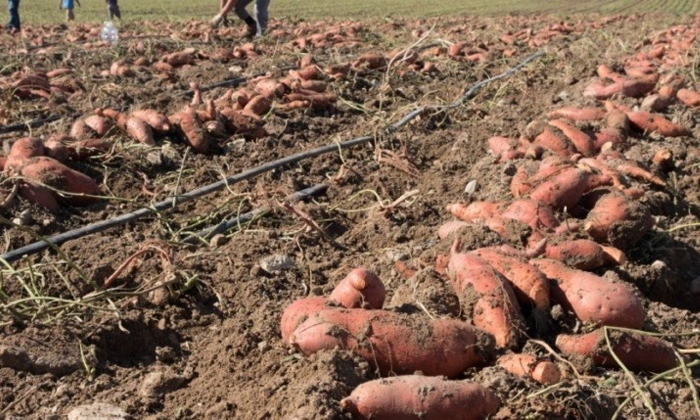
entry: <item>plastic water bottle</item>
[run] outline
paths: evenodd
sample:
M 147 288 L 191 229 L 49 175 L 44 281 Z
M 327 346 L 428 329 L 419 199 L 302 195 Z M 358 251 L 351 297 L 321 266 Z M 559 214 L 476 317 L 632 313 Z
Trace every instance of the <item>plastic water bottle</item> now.
M 119 37 L 117 29 L 111 21 L 105 21 L 101 30 L 100 35 L 100 39 L 107 42 L 111 45 L 115 45 L 118 41 Z

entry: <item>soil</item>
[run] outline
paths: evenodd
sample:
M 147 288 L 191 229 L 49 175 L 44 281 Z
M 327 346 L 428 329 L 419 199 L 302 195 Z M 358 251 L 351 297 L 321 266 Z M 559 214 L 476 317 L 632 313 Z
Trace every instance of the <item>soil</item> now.
M 366 52 L 384 52 L 413 45 L 423 33 L 429 35 L 418 47 L 441 40 L 488 46 L 492 52 L 484 62 L 454 61 L 443 54 L 428 58 L 440 72 L 424 74 L 397 65 L 391 70 L 366 70 L 329 84 L 340 99 L 332 108 L 291 110 L 275 108 L 265 117 L 266 136 L 257 140 L 235 136 L 222 139 L 218 155 L 196 155 L 177 137 L 160 138 L 156 147 L 137 145 L 124 134 L 114 133 L 115 148 L 104 156 L 70 166 L 98 180 L 106 199 L 87 207 L 65 207 L 53 214 L 20 198 L 2 212 L 3 249 L 8 250 L 98 221 L 106 220 L 285 156 L 367 134 L 376 136 L 371 143 L 291 164 L 165 211 L 75 240 L 3 267 L 0 283 L 0 417 L 11 419 L 61 419 L 76 407 L 97 402 L 118 406 L 132 419 L 351 419 L 338 403 L 359 384 L 378 377 L 371 364 L 346 350 L 335 349 L 303 357 L 280 339 L 279 321 L 285 306 L 304 296 L 325 296 L 353 268 L 361 265 L 378 274 L 386 285 L 388 306 L 420 316 L 466 317 L 456 297 L 433 269 L 436 255 L 448 253 L 452 240 L 438 240 L 437 227 L 451 219 L 444 206 L 457 201 L 510 200 L 510 180 L 521 161 L 498 163 L 488 151 L 486 139 L 496 135 L 517 138 L 548 111 L 562 105 L 591 106 L 597 103 L 580 95 L 601 62 L 618 67 L 658 31 L 677 25 L 697 25 L 691 17 L 632 14 L 618 17 L 528 15 L 410 20 L 390 18 L 373 22 L 325 22 L 273 21 L 269 35 L 256 43 L 260 56 L 227 60 L 205 59 L 216 51 L 239 46 L 241 27 L 210 33 L 203 22 L 125 24 L 119 46 L 95 49 L 92 26 L 28 28 L 24 41 L 3 34 L 0 43 L 14 51 L 1 71 L 4 78 L 25 67 L 40 71 L 69 66 L 86 89 L 77 94 L 20 100 L 6 87 L 0 94 L 0 120 L 7 124 L 56 114 L 63 119 L 33 129 L 30 135 L 42 137 L 69 131 L 75 114 L 87 115 L 96 107 L 150 106 L 169 115 L 190 101 L 182 95 L 193 80 L 204 86 L 234 77 L 268 72 L 279 75 L 306 52 L 291 41 L 324 33 L 331 27 L 344 28 L 346 42 L 308 48 L 324 64 L 349 62 Z M 700 347 L 699 149 L 697 111 L 674 104 L 668 114 L 691 129 L 694 135 L 672 139 L 639 133 L 625 155 L 646 164 L 661 147 L 673 151 L 675 165 L 664 174 L 668 188 L 645 185 L 644 199 L 656 224 L 627 253 L 628 263 L 595 271 L 631 284 L 643 299 L 648 313 L 644 327 L 690 353 Z M 567 380 L 549 388 L 508 374 L 499 367 L 472 368 L 458 378 L 478 382 L 494 390 L 503 403 L 496 419 L 608 419 L 629 398 L 620 419 L 652 418 L 642 399 L 633 395 L 636 387 L 654 376 L 567 362 L 553 350 L 556 333 L 577 333 L 586 329 L 572 315 L 555 306 L 547 335 L 528 325 L 522 349 L 553 360 L 569 371 Z M 648 395 L 658 419 L 696 419 L 697 368 L 685 375 L 676 372 L 650 384 Z M 381 131 L 418 105 L 450 103 L 474 83 L 507 70 L 539 49 L 547 54 L 511 77 L 490 83 L 465 104 L 447 111 L 427 112 L 390 136 Z M 183 66 L 166 78 L 142 68 L 132 77 L 101 76 L 115 58 L 158 60 L 163 54 L 193 46 L 200 54 L 196 65 Z M 577 29 L 549 37 L 539 45 L 504 45 L 498 37 L 527 28 L 537 33 L 560 21 Z M 265 214 L 213 237 L 188 243 L 192 233 L 255 209 L 266 209 Z M 465 250 L 504 242 L 498 235 L 479 225 L 459 231 Z M 328 186 L 324 192 L 294 205 L 296 213 L 282 203 L 297 190 L 322 183 Z M 695 82 L 693 49 L 680 72 Z M 509 244 L 522 248 L 523 226 L 511 229 Z M 216 88 L 204 93 L 205 99 L 220 97 L 227 88 Z M 122 264 L 140 250 L 148 250 L 122 270 Z M 23 133 L 3 134 L 6 147 Z M 115 288 L 105 291 L 100 286 L 111 277 Z M 7 225 L 11 219 L 26 227 Z

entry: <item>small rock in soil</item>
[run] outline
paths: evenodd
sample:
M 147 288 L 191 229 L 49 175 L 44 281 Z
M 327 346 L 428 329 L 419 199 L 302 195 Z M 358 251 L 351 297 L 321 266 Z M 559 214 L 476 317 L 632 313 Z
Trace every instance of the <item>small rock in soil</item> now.
M 165 394 L 173 391 L 179 388 L 185 381 L 184 377 L 168 370 L 149 373 L 146 377 L 145 377 L 139 390 L 139 395 L 146 398 L 160 398 Z
M 85 405 L 79 406 L 70 411 L 67 416 L 68 420 L 127 420 L 131 418 L 125 411 L 118 407 L 103 403 L 94 403 L 91 405 Z
M 209 243 L 211 247 L 217 248 L 227 243 L 228 239 L 225 235 L 221 234 L 216 234 L 210 239 Z
M 293 260 L 288 256 L 279 254 L 275 254 L 262 258 L 259 262 L 260 267 L 266 272 L 271 274 L 279 272 L 288 269 L 293 268 L 295 265 Z

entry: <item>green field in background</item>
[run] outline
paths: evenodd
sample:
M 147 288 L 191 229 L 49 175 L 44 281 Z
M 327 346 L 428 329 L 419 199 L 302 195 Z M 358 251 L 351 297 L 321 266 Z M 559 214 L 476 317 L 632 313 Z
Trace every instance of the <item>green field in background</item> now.
M 544 12 L 563 14 L 586 12 L 619 13 L 648 12 L 657 12 L 677 14 L 688 14 L 700 11 L 700 0 L 657 0 L 641 1 L 627 0 L 605 1 L 539 0 L 524 1 L 520 0 L 438 0 L 429 1 L 408 0 L 271 0 L 270 15 L 275 18 L 290 17 L 313 18 L 331 17 L 342 18 L 348 17 L 358 19 L 370 16 L 425 16 L 471 14 L 490 14 Z M 177 20 L 193 18 L 202 19 L 212 16 L 217 12 L 218 0 L 120 0 L 123 17 L 128 20 L 141 19 L 173 19 Z M 33 24 L 42 22 L 55 23 L 63 20 L 63 12 L 59 11 L 58 0 L 21 0 L 20 14 L 25 23 Z M 82 7 L 76 7 L 77 21 L 99 22 L 106 17 L 105 0 L 81 0 Z M 5 11 L 3 19 L 8 18 Z

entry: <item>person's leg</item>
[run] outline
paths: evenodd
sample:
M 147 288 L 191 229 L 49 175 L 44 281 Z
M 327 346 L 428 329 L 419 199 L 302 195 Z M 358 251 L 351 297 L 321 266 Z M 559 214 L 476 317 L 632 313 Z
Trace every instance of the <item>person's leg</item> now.
M 268 20 L 268 9 L 270 0 L 256 0 L 254 11 L 255 19 L 257 23 L 257 31 L 256 35 L 260 36 L 266 31 Z
M 250 25 L 249 21 L 253 21 L 253 19 L 247 11 L 246 8 L 251 2 L 253 0 L 241 0 L 235 1 L 234 11 L 239 18 Z
M 72 9 L 67 9 L 67 20 L 69 21 L 73 21 L 75 18 L 74 14 L 74 10 Z

